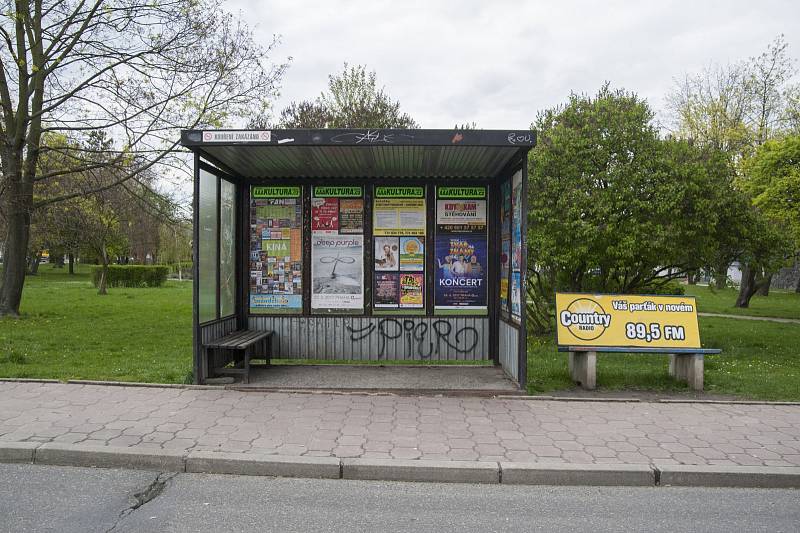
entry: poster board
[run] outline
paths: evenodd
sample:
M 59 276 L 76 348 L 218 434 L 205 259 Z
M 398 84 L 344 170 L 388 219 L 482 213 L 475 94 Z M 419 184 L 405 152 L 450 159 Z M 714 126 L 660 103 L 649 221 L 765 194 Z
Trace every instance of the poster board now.
M 485 186 L 477 187 L 437 187 L 435 250 L 436 265 L 435 272 L 435 311 L 442 311 L 471 314 L 487 312 L 487 270 L 488 266 L 487 233 L 487 191 Z
M 512 210 L 511 187 L 511 179 L 501 182 L 500 191 L 500 234 L 501 242 L 499 295 L 501 316 L 508 319 L 510 315 L 510 292 L 511 269 L 511 230 Z
M 364 307 L 364 246 L 363 225 L 364 211 L 363 188 L 359 186 L 314 186 L 312 190 L 311 203 L 311 309 L 317 311 L 362 311 Z
M 511 252 L 511 269 L 510 292 L 511 319 L 515 322 L 520 323 L 523 288 L 521 284 L 522 257 L 522 234 L 521 229 L 524 210 L 524 200 L 522 196 L 522 173 L 519 169 L 513 176 L 511 182 L 511 203 L 512 213 L 510 226 L 511 236 L 510 248 Z
M 301 193 L 302 189 L 298 186 L 252 186 L 250 193 L 250 254 L 249 309 L 251 313 L 302 313 L 302 229 L 303 219 Z
M 695 298 L 690 296 L 660 296 L 556 293 L 557 344 L 565 346 L 697 349 L 701 348 Z
M 377 186 L 373 203 L 373 308 L 380 311 L 387 310 L 411 310 L 422 311 L 425 307 L 425 255 L 427 218 L 426 213 L 425 188 L 421 186 Z

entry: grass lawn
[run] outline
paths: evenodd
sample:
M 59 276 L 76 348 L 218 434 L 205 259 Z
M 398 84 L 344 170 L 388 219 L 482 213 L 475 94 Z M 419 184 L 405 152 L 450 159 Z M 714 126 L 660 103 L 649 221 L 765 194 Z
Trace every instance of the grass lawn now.
M 108 296 L 99 296 L 89 280 L 88 267 L 81 267 L 75 276 L 68 275 L 65 268 L 56 270 L 49 263 L 40 266 L 39 275 L 27 277 L 21 307 L 22 319 L 0 319 L 0 377 L 15 377 L 69 379 L 87 379 L 175 383 L 183 383 L 189 379 L 192 365 L 191 340 L 191 282 L 168 281 L 162 288 L 109 288 Z
M 705 357 L 705 392 L 713 394 L 735 395 L 750 399 L 800 401 L 800 325 L 759 321 L 748 321 L 728 318 L 700 317 L 701 338 L 705 347 L 721 348 L 724 353 Z M 597 384 L 599 390 L 687 391 L 687 386 L 668 377 L 668 356 L 639 354 L 599 354 L 597 362 Z M 529 393 L 539 393 L 573 388 L 567 369 L 567 353 L 557 353 L 552 336 L 530 338 L 528 359 Z
M 53 269 L 51 265 L 42 265 L 39 275 L 27 278 L 22 304 L 23 319 L 0 319 L 0 377 L 18 377 L 183 383 L 191 377 L 191 283 L 171 281 L 157 289 L 109 289 L 109 296 L 99 297 L 89 281 L 88 269 L 82 267 L 75 276 L 66 275 L 66 269 Z M 706 357 L 706 389 L 708 393 L 735 395 L 751 399 L 800 400 L 800 325 L 708 317 L 700 317 L 701 337 L 707 347 L 723 348 L 723 355 Z M 608 390 L 686 391 L 685 387 L 667 376 L 667 356 L 602 354 L 598 360 L 598 387 Z M 573 388 L 567 372 L 567 354 L 558 354 L 551 335 L 545 338 L 532 337 L 529 346 L 529 391 L 538 393 Z M 751 313 L 769 316 L 800 317 L 800 295 L 774 292 L 768 297 L 755 297 Z M 735 297 L 735 290 L 713 291 L 704 287 L 688 287 L 688 293 L 697 295 L 700 311 L 731 313 L 744 311 L 726 307 Z
M 788 318 L 800 319 L 800 293 L 792 291 L 783 291 L 771 290 L 769 296 L 753 296 L 749 308 L 736 308 L 734 305 L 739 291 L 733 288 L 717 289 L 706 286 L 685 286 L 687 295 L 691 295 L 697 298 L 698 308 L 700 312 Z

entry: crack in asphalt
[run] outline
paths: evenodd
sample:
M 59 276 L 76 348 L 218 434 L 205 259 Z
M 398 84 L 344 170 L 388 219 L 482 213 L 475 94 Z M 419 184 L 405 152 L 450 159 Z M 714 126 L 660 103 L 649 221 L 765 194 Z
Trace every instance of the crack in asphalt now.
M 128 507 L 121 511 L 116 521 L 110 528 L 106 530 L 106 533 L 110 533 L 115 530 L 120 523 L 127 517 L 135 511 L 149 502 L 161 495 L 167 483 L 178 474 L 171 471 L 171 473 L 159 472 L 156 476 L 154 480 L 143 489 L 133 494 L 134 503 Z

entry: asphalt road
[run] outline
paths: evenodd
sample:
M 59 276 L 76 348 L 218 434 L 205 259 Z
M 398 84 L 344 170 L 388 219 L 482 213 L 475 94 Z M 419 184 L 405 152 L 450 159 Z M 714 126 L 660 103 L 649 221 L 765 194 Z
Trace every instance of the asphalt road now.
M 0 464 L 0 531 L 118 532 L 145 531 L 274 531 L 283 532 L 330 531 L 364 532 L 415 531 L 449 532 L 548 531 L 744 531 L 792 532 L 800 530 L 800 490 L 595 487 L 538 487 L 287 479 L 189 474 L 163 475 L 153 472 Z

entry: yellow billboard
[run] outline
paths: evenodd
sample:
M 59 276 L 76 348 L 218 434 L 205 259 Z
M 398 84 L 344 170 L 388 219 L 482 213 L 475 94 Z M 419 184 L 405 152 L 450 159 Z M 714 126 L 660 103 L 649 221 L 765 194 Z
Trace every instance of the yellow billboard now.
M 686 296 L 610 295 L 563 293 L 556 293 L 557 343 L 562 346 L 574 346 L 660 348 L 701 348 L 696 303 L 694 297 Z

